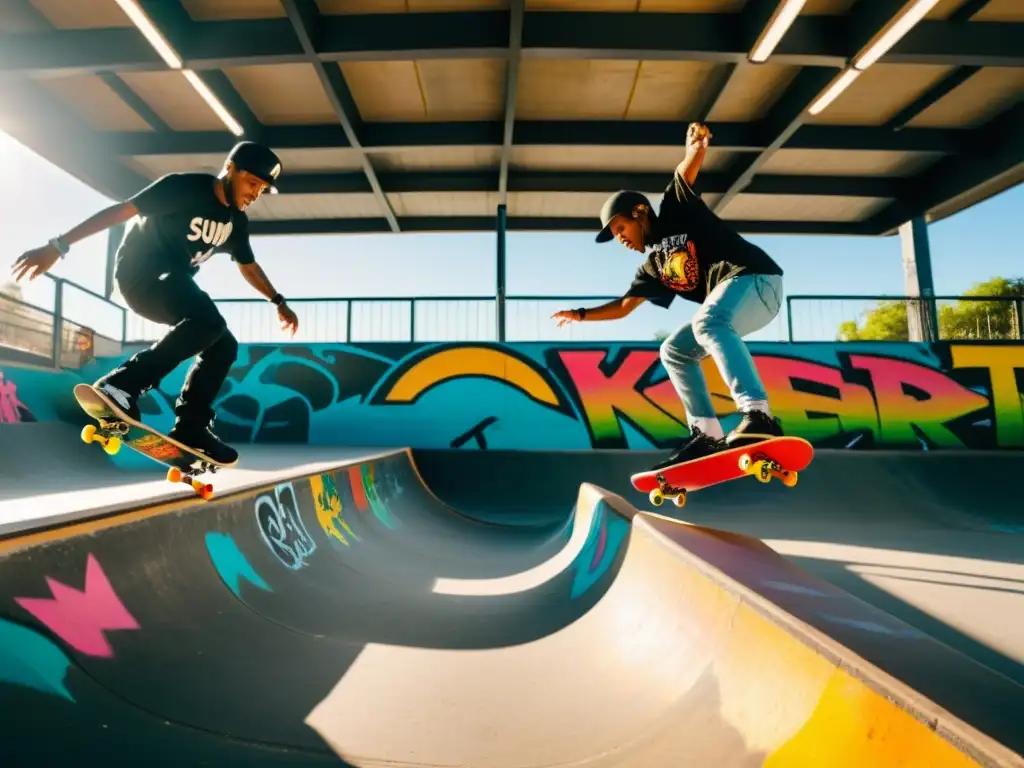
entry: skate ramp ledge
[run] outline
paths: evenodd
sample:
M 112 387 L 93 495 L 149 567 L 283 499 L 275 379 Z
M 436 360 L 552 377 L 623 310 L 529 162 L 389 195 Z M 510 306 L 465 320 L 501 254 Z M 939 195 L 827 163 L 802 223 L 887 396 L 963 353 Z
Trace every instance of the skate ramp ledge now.
M 515 594 L 538 588 L 572 569 L 584 551 L 587 541 L 598 531 L 603 531 L 599 536 L 607 537 L 607 531 L 601 527 L 598 517 L 599 506 L 603 503 L 625 520 L 631 520 L 639 512 L 621 498 L 589 483 L 583 483 L 580 488 L 579 495 L 571 522 L 570 536 L 561 550 L 552 557 L 525 571 L 500 577 L 481 579 L 439 578 L 435 580 L 433 590 L 435 594 L 459 596 L 498 596 Z
M 576 507 L 577 531 L 605 504 L 631 522 L 622 562 L 606 593 L 590 610 L 554 634 L 511 647 L 459 653 L 377 643 L 368 644 L 343 677 L 305 720 L 345 761 L 369 768 L 404 766 L 507 768 L 526 766 L 621 766 L 662 768 L 666 765 L 763 766 L 1024 766 L 1017 755 L 871 663 L 807 617 L 815 613 L 886 624 L 890 642 L 933 663 L 974 664 L 953 651 L 791 565 L 759 540 L 637 511 L 622 498 L 593 485 L 582 484 Z M 525 583 L 539 583 L 580 554 L 577 544 L 569 544 L 551 560 L 533 569 Z M 783 595 L 804 597 L 803 611 L 785 610 L 770 590 L 784 584 Z M 826 612 L 808 601 L 811 595 L 830 604 Z M 458 721 L 462 738 L 452 738 L 451 724 Z M 997 690 L 990 706 L 1003 706 Z M 492 587 L 498 580 L 475 581 Z M 983 667 L 970 669 L 985 678 Z
M 53 540 L 114 526 L 125 525 L 139 519 L 190 509 L 206 509 L 265 491 L 280 483 L 304 481 L 317 474 L 333 474 L 352 466 L 371 464 L 400 456 L 411 456 L 408 448 L 357 448 L 347 447 L 303 449 L 293 446 L 282 446 L 273 451 L 259 451 L 254 465 L 221 470 L 212 476 L 216 495 L 209 501 L 202 500 L 185 485 L 175 485 L 163 479 L 126 484 L 114 487 L 37 494 L 0 502 L 0 555 Z M 117 469 L 108 465 L 109 474 L 117 479 Z

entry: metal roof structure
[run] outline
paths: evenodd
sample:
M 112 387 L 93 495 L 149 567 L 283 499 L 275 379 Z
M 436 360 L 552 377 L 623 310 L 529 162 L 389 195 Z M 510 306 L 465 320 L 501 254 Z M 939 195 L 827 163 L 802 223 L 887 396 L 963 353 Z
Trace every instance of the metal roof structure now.
M 706 121 L 714 136 L 696 187 L 709 206 L 745 233 L 886 235 L 911 218 L 940 219 L 1022 181 L 1024 168 L 1024 0 L 807 0 L 801 7 L 786 0 L 3 0 L 0 11 L 0 128 L 103 194 L 122 200 L 165 172 L 218 169 L 239 137 L 265 141 L 282 156 L 281 194 L 262 198 L 250 211 L 253 234 L 494 230 L 499 205 L 506 205 L 508 230 L 596 231 L 599 207 L 609 192 L 628 187 L 648 192 L 656 205 L 683 153 L 688 121 Z M 930 10 L 872 64 L 856 58 L 889 33 L 893 23 L 923 6 Z M 753 63 L 750 51 L 785 8 L 800 10 L 765 62 Z M 158 34 L 146 34 L 139 18 L 151 20 Z

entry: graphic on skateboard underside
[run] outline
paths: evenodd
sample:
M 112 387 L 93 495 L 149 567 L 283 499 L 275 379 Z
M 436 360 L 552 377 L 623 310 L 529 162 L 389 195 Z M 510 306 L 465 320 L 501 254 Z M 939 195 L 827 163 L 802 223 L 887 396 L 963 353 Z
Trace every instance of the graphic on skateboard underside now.
M 225 466 L 193 452 L 148 427 L 131 422 L 114 410 L 103 396 L 90 385 L 80 384 L 74 387 L 74 396 L 86 413 L 97 421 L 98 425 L 90 424 L 83 428 L 81 438 L 85 443 L 99 442 L 108 454 L 113 455 L 118 452 L 122 444 L 168 467 L 167 480 L 171 482 L 183 482 L 190 485 L 203 499 L 209 499 L 213 493 L 213 486 L 199 481 L 194 477 L 205 472 L 215 473 L 220 467 Z
M 658 506 L 670 497 L 679 508 L 685 504 L 687 493 L 750 475 L 765 483 L 774 478 L 780 479 L 788 488 L 797 485 L 798 473 L 809 465 L 813 457 L 813 446 L 804 439 L 795 437 L 781 437 L 726 450 L 701 459 L 692 460 L 656 470 L 637 473 L 630 478 L 635 490 L 647 493 L 652 504 Z

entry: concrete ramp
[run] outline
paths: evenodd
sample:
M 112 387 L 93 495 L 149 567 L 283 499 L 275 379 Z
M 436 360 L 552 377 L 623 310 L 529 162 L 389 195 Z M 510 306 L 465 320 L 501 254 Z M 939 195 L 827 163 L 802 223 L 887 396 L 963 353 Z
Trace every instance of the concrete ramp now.
M 580 486 L 574 509 L 561 526 L 515 528 L 471 519 L 444 505 L 423 483 L 409 452 L 399 452 L 236 493 L 209 504 L 186 501 L 0 541 L 0 709 L 0 752 L 5 766 L 71 765 L 94 761 L 147 765 L 324 765 L 487 768 L 723 766 L 1022 766 L 1021 687 L 789 563 L 758 540 L 638 512 L 621 497 L 590 484 Z M 884 670 L 896 658 L 913 675 L 939 671 L 969 704 L 952 713 Z

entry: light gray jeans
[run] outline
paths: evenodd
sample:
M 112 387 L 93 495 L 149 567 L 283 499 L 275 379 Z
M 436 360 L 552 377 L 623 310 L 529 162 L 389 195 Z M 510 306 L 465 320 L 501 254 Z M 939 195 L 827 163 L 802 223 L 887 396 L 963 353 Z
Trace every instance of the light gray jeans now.
M 694 418 L 715 419 L 715 412 L 699 361 L 711 355 L 739 411 L 747 411 L 752 403 L 768 400 L 762 382 L 749 351 L 742 337 L 767 325 L 776 317 L 780 309 L 783 292 L 781 275 L 744 275 L 721 282 L 708 296 L 691 321 L 666 339 L 661 345 L 660 356 L 669 377 L 684 406 L 691 426 Z

